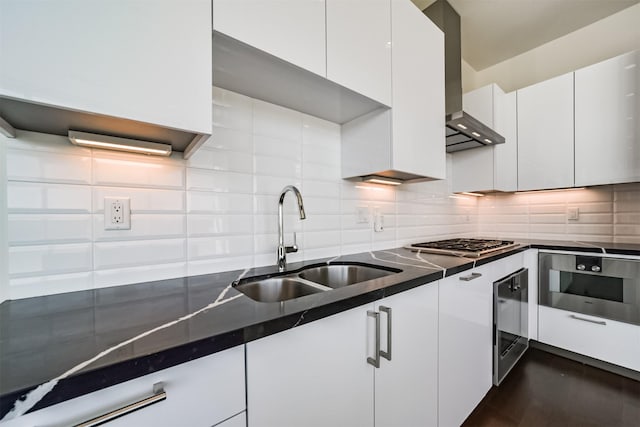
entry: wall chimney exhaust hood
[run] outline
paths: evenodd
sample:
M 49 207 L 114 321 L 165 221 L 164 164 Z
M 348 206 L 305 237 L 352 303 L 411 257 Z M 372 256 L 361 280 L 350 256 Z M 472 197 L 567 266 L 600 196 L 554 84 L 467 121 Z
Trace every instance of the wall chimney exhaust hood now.
M 462 106 L 461 45 L 460 16 L 446 0 L 438 0 L 423 11 L 444 33 L 445 43 L 445 78 L 446 108 L 446 152 L 454 152 L 474 148 L 504 143 L 505 138 L 467 113 L 463 111 Z

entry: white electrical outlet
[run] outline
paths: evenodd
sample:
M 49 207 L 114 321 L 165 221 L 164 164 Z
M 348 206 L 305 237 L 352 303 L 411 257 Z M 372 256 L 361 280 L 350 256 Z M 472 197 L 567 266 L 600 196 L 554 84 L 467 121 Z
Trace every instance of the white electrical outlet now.
M 384 231 L 384 215 L 381 213 L 379 209 L 376 209 L 374 213 L 374 232 L 380 232 Z
M 568 207 L 567 210 L 567 216 L 568 220 L 576 221 L 579 220 L 579 208 L 577 207 Z
M 370 217 L 369 209 L 368 207 L 364 207 L 360 206 L 362 207 L 357 207 L 357 223 L 360 224 L 368 224 L 369 222 L 369 215 Z
M 105 197 L 104 202 L 104 230 L 126 230 L 131 229 L 130 212 L 130 198 L 122 197 Z

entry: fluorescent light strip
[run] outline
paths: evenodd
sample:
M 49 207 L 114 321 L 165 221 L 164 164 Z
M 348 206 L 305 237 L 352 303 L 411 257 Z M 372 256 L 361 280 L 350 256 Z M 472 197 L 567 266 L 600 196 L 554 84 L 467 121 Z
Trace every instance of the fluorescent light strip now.
M 544 190 L 540 190 L 520 191 L 514 193 L 516 194 L 533 194 L 537 193 L 558 192 L 571 191 L 580 190 L 584 190 L 587 188 L 585 187 L 579 187 L 575 188 L 566 188 L 556 189 Z
M 396 179 L 377 176 L 371 175 L 373 176 L 366 176 L 362 178 L 362 181 L 365 182 L 380 184 L 397 186 L 402 184 L 402 181 Z
M 469 196 L 480 197 L 484 197 L 485 195 L 480 193 L 470 192 L 461 192 L 460 194 L 466 195 Z
M 138 140 L 83 132 L 73 131 L 69 131 L 68 136 L 71 142 L 75 145 L 97 148 L 146 154 L 152 155 L 169 156 L 172 150 L 171 145 Z

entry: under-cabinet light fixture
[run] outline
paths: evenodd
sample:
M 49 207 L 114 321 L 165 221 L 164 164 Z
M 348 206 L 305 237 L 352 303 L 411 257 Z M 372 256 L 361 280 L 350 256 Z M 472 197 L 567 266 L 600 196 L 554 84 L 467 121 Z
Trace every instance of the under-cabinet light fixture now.
M 133 139 L 110 136 L 69 130 L 68 135 L 71 142 L 75 145 L 97 148 L 138 153 L 151 155 L 168 156 L 172 153 L 171 145 Z
M 571 191 L 584 190 L 587 188 L 585 187 L 571 187 L 569 188 L 560 188 L 556 189 L 540 190 L 516 191 L 515 194 L 530 194 L 554 192 L 560 192 Z
M 362 181 L 365 182 L 380 184 L 389 185 L 393 185 L 395 186 L 400 185 L 404 182 L 403 181 L 396 179 L 373 175 L 368 176 L 362 177 Z
M 484 197 L 485 195 L 481 193 L 471 192 L 461 192 L 460 194 L 466 195 L 469 196 L 480 197 Z

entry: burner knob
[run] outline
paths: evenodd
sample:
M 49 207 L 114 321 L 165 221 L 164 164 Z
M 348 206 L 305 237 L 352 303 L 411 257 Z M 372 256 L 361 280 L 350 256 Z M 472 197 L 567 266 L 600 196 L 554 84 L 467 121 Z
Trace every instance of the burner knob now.
M 586 267 L 584 264 L 578 264 L 576 267 L 578 270 L 583 271 L 587 268 Z
M 596 272 L 600 272 L 601 270 L 601 269 L 598 265 L 594 265 L 591 267 L 591 271 Z

